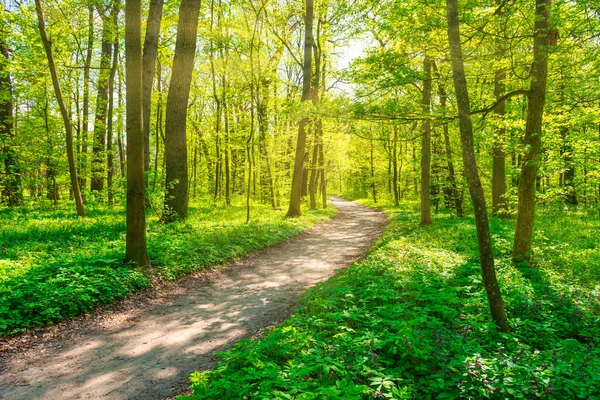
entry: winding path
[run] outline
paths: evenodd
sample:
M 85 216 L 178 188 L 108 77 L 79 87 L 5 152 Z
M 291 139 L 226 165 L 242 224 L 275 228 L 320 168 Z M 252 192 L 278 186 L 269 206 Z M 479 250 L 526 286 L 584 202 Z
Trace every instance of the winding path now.
M 110 326 L 95 326 L 72 337 L 55 340 L 26 352 L 16 351 L 0 361 L 0 399 L 164 399 L 185 391 L 188 386 L 188 376 L 192 371 L 211 369 L 216 363 L 213 353 L 229 348 L 240 339 L 255 335 L 264 328 L 287 318 L 306 289 L 328 278 L 335 269 L 346 267 L 365 253 L 384 228 L 386 219 L 383 214 L 337 197 L 332 197 L 333 204 L 341 212 L 336 218 L 277 246 L 249 255 L 243 259 L 183 283 L 178 292 L 170 294 L 159 303 L 129 311 L 120 318 L 114 318 Z

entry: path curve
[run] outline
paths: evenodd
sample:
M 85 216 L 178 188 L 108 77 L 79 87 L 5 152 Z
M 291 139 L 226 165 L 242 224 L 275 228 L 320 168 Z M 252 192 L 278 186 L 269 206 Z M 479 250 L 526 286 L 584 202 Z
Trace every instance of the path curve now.
M 364 254 L 384 229 L 386 219 L 383 214 L 338 197 L 332 197 L 333 205 L 340 210 L 339 216 L 282 244 L 257 252 L 210 273 L 188 285 L 183 292 L 169 297 L 162 304 L 138 310 L 113 326 L 88 330 L 74 339 L 63 339 L 36 349 L 27 358 L 18 351 L 3 360 L 0 366 L 0 399 L 163 399 L 180 393 L 188 387 L 188 375 L 195 370 L 205 370 L 214 367 L 217 361 L 212 354 L 229 348 L 239 340 L 256 334 L 262 329 L 287 318 L 306 289 L 331 276 L 334 270 L 345 267 Z

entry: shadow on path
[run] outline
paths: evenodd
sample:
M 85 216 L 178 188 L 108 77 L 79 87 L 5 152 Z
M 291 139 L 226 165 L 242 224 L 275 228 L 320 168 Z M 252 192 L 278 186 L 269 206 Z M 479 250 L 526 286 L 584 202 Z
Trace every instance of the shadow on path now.
M 76 340 L 62 340 L 36 350 L 34 358 L 21 358 L 18 352 L 7 359 L 4 365 L 0 365 L 0 399 L 19 399 L 162 399 L 181 392 L 187 388 L 189 374 L 195 370 L 208 370 L 217 363 L 212 354 L 232 347 L 234 343 L 286 318 L 306 289 L 327 278 L 337 269 L 346 267 L 366 252 L 385 227 L 386 218 L 384 214 L 334 196 L 333 203 L 341 212 L 338 217 L 280 245 L 253 254 L 210 273 L 160 305 L 135 311 L 132 317 L 112 328 L 87 331 Z

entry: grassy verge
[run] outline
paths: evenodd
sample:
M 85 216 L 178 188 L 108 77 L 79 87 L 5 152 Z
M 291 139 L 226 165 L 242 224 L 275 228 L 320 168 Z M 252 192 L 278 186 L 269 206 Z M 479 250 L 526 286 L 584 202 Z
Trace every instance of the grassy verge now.
M 81 314 L 100 304 L 105 304 L 150 284 L 151 278 L 123 263 L 125 235 L 125 221 L 123 208 L 89 207 L 89 219 L 76 219 L 71 209 L 34 210 L 28 209 L 4 211 L 0 214 L 0 335 L 14 334 L 33 326 L 44 325 Z M 283 220 L 283 211 L 275 211 L 267 207 L 254 206 L 252 223 L 245 224 L 245 207 L 235 205 L 231 207 L 192 207 L 188 221 L 165 225 L 158 222 L 157 218 L 150 218 L 148 229 L 148 247 L 153 266 L 152 274 L 168 279 L 176 279 L 188 273 L 238 257 L 250 251 L 276 244 L 305 230 L 317 223 L 332 217 L 337 212 L 333 208 L 306 213 L 302 218 Z
M 352 399 L 385 398 L 412 399 L 435 398 L 598 398 L 600 391 L 600 293 L 598 286 L 600 256 L 599 219 L 582 214 L 539 215 L 537 222 L 535 263 L 513 266 L 509 260 L 514 221 L 492 220 L 492 226 L 499 279 L 513 331 L 512 335 L 499 334 L 490 320 L 489 311 L 480 276 L 474 222 L 471 218 L 458 219 L 446 214 L 436 215 L 433 226 L 422 228 L 414 208 L 405 206 L 400 208 L 383 207 L 391 217 L 388 229 L 366 258 L 307 293 L 301 306 L 289 320 L 265 334 L 259 341 L 243 340 L 232 350 L 221 355 L 221 362 L 214 370 L 192 375 L 193 399 L 244 398 L 318 399 L 327 398 Z

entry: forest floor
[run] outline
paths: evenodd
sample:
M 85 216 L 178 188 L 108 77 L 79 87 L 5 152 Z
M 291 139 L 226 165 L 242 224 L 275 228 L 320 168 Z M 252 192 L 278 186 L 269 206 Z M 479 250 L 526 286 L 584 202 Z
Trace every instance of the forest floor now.
M 336 218 L 282 244 L 255 253 L 221 268 L 191 276 L 153 291 L 148 295 L 134 295 L 121 307 L 91 322 L 81 319 L 79 326 L 65 325 L 67 331 L 0 355 L 0 399 L 47 399 L 162 399 L 181 393 L 189 386 L 188 376 L 192 371 L 211 369 L 217 362 L 214 353 L 228 349 L 240 339 L 260 335 L 262 330 L 287 318 L 306 289 L 328 278 L 337 269 L 345 267 L 363 255 L 385 228 L 385 214 L 339 198 L 333 198 L 333 205 L 341 211 Z

